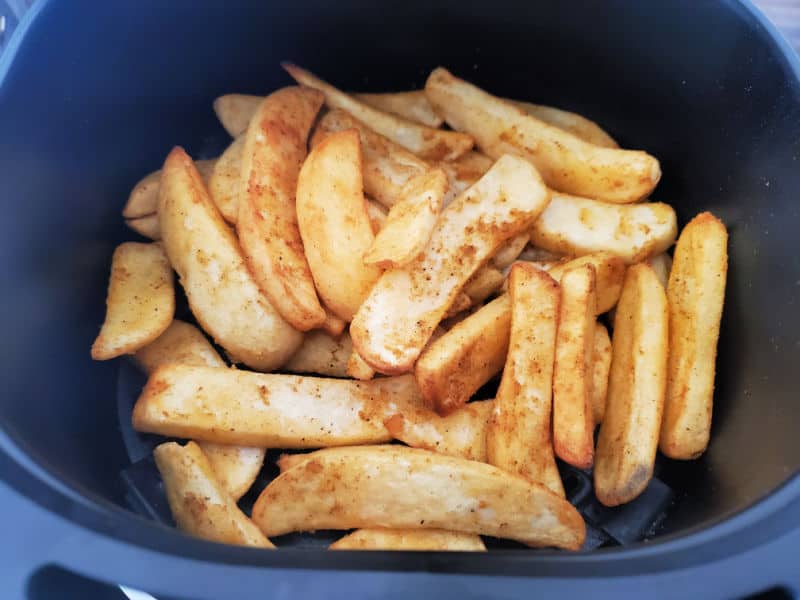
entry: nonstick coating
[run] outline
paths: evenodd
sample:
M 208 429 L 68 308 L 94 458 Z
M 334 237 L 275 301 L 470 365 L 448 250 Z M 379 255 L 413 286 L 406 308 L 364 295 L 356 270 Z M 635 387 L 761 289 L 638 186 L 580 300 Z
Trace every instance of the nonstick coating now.
M 59 512 L 99 530 L 177 552 L 190 541 L 126 513 L 120 472 L 129 462 L 116 421 L 117 363 L 92 363 L 88 350 L 102 319 L 108 269 L 114 245 L 134 236 L 125 229 L 119 214 L 130 188 L 144 174 L 159 167 L 170 146 L 181 143 L 195 158 L 215 156 L 230 142 L 211 111 L 212 98 L 228 92 L 263 93 L 291 83 L 277 63 L 289 58 L 345 89 L 377 91 L 421 87 L 428 72 L 439 64 L 497 94 L 561 106 L 597 119 L 623 146 L 646 149 L 660 159 L 664 175 L 652 199 L 673 204 L 682 223 L 699 211 L 712 210 L 730 229 L 730 270 L 720 346 L 712 444 L 701 460 L 683 463 L 666 461 L 660 475 L 678 494 L 662 534 L 694 532 L 750 507 L 796 475 L 800 466 L 800 411 L 795 380 L 800 360 L 800 160 L 800 92 L 796 60 L 741 3 L 680 0 L 664 3 L 631 1 L 539 2 L 500 0 L 472 3 L 457 0 L 241 2 L 148 2 L 43 2 L 28 29 L 23 25 L 0 66 L 0 176 L 4 217 L 0 219 L 3 355 L 0 361 L 2 447 L 46 483 L 27 493 Z M 192 551 L 202 554 L 213 546 L 199 543 Z M 531 565 L 544 555 L 529 553 Z

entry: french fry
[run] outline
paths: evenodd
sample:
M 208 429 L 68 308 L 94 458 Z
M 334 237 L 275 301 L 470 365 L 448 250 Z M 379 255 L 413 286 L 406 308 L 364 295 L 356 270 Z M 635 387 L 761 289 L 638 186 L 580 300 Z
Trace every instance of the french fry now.
M 563 497 L 564 491 L 554 457 L 551 432 L 552 382 L 560 295 L 559 284 L 544 272 L 528 264 L 517 263 L 511 267 L 509 289 L 511 312 L 511 323 L 508 354 L 487 431 L 487 459 L 490 464 L 544 486 Z
M 266 452 L 264 448 L 221 444 L 201 441 L 196 441 L 197 445 L 201 448 L 212 467 L 218 480 L 233 499 L 237 501 L 249 490 L 262 468 Z
M 373 233 L 377 235 L 383 227 L 387 218 L 387 211 L 381 205 L 367 197 L 366 202 L 367 213 L 372 227 Z
M 367 382 L 277 374 L 263 374 L 230 369 L 165 365 L 152 374 L 134 407 L 133 426 L 138 431 L 225 444 L 270 448 L 316 448 L 328 446 L 386 442 L 392 439 L 382 422 L 387 416 L 422 405 L 413 377 L 382 378 Z
M 260 96 L 240 94 L 228 94 L 216 98 L 213 103 L 213 108 L 220 122 L 232 138 L 236 138 L 245 132 L 252 116 L 264 98 Z
M 340 318 L 350 322 L 382 272 L 378 267 L 364 264 L 363 257 L 375 239 L 367 211 L 362 186 L 360 140 L 356 130 L 347 130 L 332 134 L 312 150 L 301 169 L 297 186 L 297 214 L 299 230 L 317 291 L 327 307 Z
M 161 240 L 160 225 L 157 212 L 152 214 L 142 217 L 125 220 L 126 224 L 130 229 L 151 240 L 156 241 Z
M 424 90 L 390 93 L 365 93 L 353 94 L 356 99 L 381 111 L 393 114 L 409 121 L 415 122 L 428 127 L 437 128 L 442 125 L 443 120 L 433 109 L 427 99 Z
M 158 202 L 161 174 L 161 169 L 149 174 L 139 181 L 133 189 L 121 215 L 126 219 L 135 219 L 155 215 L 158 209 Z M 210 177 L 217 159 L 195 161 L 195 165 L 203 180 L 207 183 Z
M 436 224 L 442 208 L 442 200 L 447 188 L 447 175 L 440 169 L 432 169 L 410 181 L 405 186 L 402 199 L 390 209 L 383 227 L 376 235 L 372 244 L 364 256 L 364 264 L 377 266 L 384 269 L 401 267 L 415 259 L 424 249 Z
M 592 388 L 594 372 L 594 336 L 596 325 L 596 272 L 592 263 L 566 271 L 560 280 L 561 295 L 555 351 L 555 360 L 553 374 L 553 445 L 556 456 L 576 467 L 586 469 L 592 466 L 594 451 L 594 425 Z
M 631 501 L 644 490 L 652 476 L 662 417 L 666 385 L 668 341 L 668 311 L 666 294 L 653 269 L 643 262 L 628 268 L 615 319 L 612 343 L 612 355 L 606 411 L 600 429 L 596 451 L 594 470 L 594 486 L 597 499 L 606 506 L 614 506 Z
M 242 162 L 245 139 L 245 135 L 239 135 L 228 147 L 219 158 L 214 166 L 208 182 L 208 192 L 225 220 L 229 223 L 235 225 L 238 219 L 241 182 Z
M 335 109 L 326 113 L 317 123 L 311 141 L 311 147 L 314 148 L 331 134 L 349 129 L 358 129 L 361 142 L 363 161 L 363 183 L 365 192 L 385 207 L 390 208 L 402 199 L 405 186 L 409 181 L 423 174 L 430 168 L 428 164 L 406 149 L 374 131 L 345 111 Z
M 727 231 L 723 223 L 707 211 L 695 217 L 683 230 L 677 244 L 667 287 L 670 317 L 667 391 L 664 416 L 661 428 L 659 447 L 666 456 L 678 459 L 692 459 L 702 454 L 708 446 L 712 413 L 716 355 L 724 298 L 728 263 L 727 248 Z
M 508 153 L 524 157 L 535 165 L 549 187 L 567 193 L 591 197 L 608 202 L 624 203 L 635 202 L 649 195 L 660 179 L 661 171 L 657 160 L 645 152 L 599 147 L 531 116 L 513 104 L 489 94 L 475 86 L 455 77 L 443 68 L 437 68 L 431 74 L 425 86 L 426 95 L 434 108 L 453 129 L 471 134 L 481 151 L 495 159 Z
M 193 536 L 222 543 L 269 548 L 275 547 L 262 533 L 257 526 L 243 514 L 218 478 L 209 461 L 197 444 L 189 442 L 183 447 L 173 441 L 159 445 L 154 451 L 155 462 L 163 478 L 167 499 L 178 528 Z
M 448 177 L 448 190 L 445 196 L 443 204 L 446 207 L 459 195 L 471 186 L 487 172 L 494 162 L 490 157 L 475 151 L 466 154 L 453 161 L 441 161 L 436 164 L 445 171 Z
M 342 335 L 347 323 L 334 314 L 329 310 L 326 309 L 326 319 L 319 328 L 330 336 L 336 338 Z
M 212 336 L 234 361 L 240 361 L 255 369 L 272 370 L 283 364 L 296 350 L 302 341 L 302 334 L 286 323 L 263 295 L 247 269 L 234 235 L 211 200 L 189 156 L 177 146 L 165 160 L 161 184 L 159 215 L 165 251 L 184 288 L 191 310 L 204 330 Z
M 320 326 L 327 317 L 318 299 L 310 268 L 306 259 L 297 223 L 295 196 L 300 168 L 306 157 L 307 138 L 312 124 L 325 99 L 321 93 L 309 88 L 287 87 L 270 94 L 259 106 L 248 127 L 243 150 L 238 217 L 236 226 L 241 248 L 250 272 L 263 292 L 283 318 L 296 329 L 306 331 Z
M 472 299 L 465 293 L 461 292 L 456 296 L 454 300 L 444 313 L 443 318 L 450 318 L 460 313 L 469 309 L 472 305 Z
M 472 306 L 480 305 L 484 301 L 493 293 L 502 287 L 505 277 L 502 272 L 495 268 L 486 266 L 480 269 L 470 278 L 464 286 L 463 291 L 470 299 Z
M 106 306 L 106 315 L 98 336 L 91 347 L 91 355 L 94 360 L 108 360 L 137 350 L 153 341 L 165 331 L 173 319 L 175 302 L 172 271 L 162 247 L 158 244 L 127 242 L 117 247 L 113 254 Z
M 671 256 L 665 252 L 650 258 L 646 261 L 648 265 L 652 267 L 663 287 L 667 290 L 668 281 L 673 262 Z
M 378 550 L 401 551 L 473 551 L 486 552 L 486 547 L 478 535 L 441 530 L 399 529 L 388 529 L 374 528 L 372 529 L 359 529 L 341 538 L 328 547 L 332 550 Z
M 348 334 L 343 334 L 336 338 L 323 331 L 309 331 L 305 336 L 303 343 L 298 350 L 282 369 L 292 373 L 307 373 L 333 377 L 344 377 L 348 375 L 347 371 L 348 359 L 352 352 L 352 343 Z
M 595 267 L 596 275 L 596 287 L 597 309 L 598 315 L 606 312 L 616 305 L 622 289 L 626 268 L 624 261 L 608 252 L 597 252 L 574 259 L 552 263 L 533 263 L 538 267 L 546 271 L 559 282 L 567 270 L 578 268 L 587 264 L 591 264 Z
M 607 395 L 612 353 L 611 341 L 606 327 L 600 323 L 596 323 L 594 337 L 593 366 L 592 401 L 592 409 L 594 421 L 597 425 L 603 421 L 607 399 Z
M 355 379 L 363 381 L 368 381 L 374 378 L 375 372 L 360 356 L 356 351 L 352 351 L 348 359 L 346 367 L 346 374 Z
M 474 393 L 500 371 L 505 363 L 508 349 L 511 318 L 510 301 L 506 294 L 492 301 L 458 323 L 435 342 L 431 343 L 420 356 L 415 367 L 415 376 L 425 403 L 440 414 L 447 414 L 465 404 Z
M 437 326 L 465 283 L 504 242 L 527 228 L 527 224 L 537 217 L 548 201 L 548 193 L 533 165 L 517 157 L 505 156 L 498 160 L 484 176 L 443 211 L 425 251 L 405 267 L 384 272 L 358 310 L 350 329 L 354 345 L 364 360 L 379 372 L 397 374 L 409 371 Z
M 524 101 L 508 100 L 530 115 L 541 121 L 565 131 L 591 144 L 608 148 L 619 148 L 617 142 L 595 122 L 576 113 L 549 106 L 530 103 Z
M 677 233 L 677 220 L 674 210 L 669 205 L 661 203 L 645 203 L 629 205 L 616 205 L 589 199 L 554 193 L 550 203 L 531 229 L 531 243 L 546 250 L 576 256 L 601 251 L 607 251 L 621 257 L 629 263 L 639 262 L 663 252 L 674 243 Z
M 254 505 L 252 517 L 266 535 L 279 535 L 295 531 L 361 528 L 398 528 L 441 529 L 508 538 L 533 546 L 551 546 L 575 550 L 581 547 L 585 537 L 585 525 L 579 513 L 566 501 L 543 487 L 502 471 L 487 464 L 400 446 L 371 446 L 320 450 L 308 455 L 306 460 L 283 473 L 266 487 Z
M 528 244 L 530 236 L 526 231 L 515 236 L 506 242 L 496 253 L 491 260 L 494 267 L 502 271 L 508 268 L 519 256 L 523 250 Z
M 286 62 L 281 65 L 299 84 L 318 89 L 325 94 L 325 101 L 329 107 L 345 110 L 375 131 L 423 158 L 430 160 L 453 160 L 472 149 L 474 142 L 471 136 L 462 133 L 431 128 L 403 119 L 376 109 L 339 90 L 298 66 Z

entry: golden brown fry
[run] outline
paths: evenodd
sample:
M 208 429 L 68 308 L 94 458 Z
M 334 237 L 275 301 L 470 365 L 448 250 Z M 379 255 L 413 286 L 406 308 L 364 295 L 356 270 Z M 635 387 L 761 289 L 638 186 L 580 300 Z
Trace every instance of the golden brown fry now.
M 381 111 L 393 114 L 409 121 L 415 122 L 428 127 L 437 128 L 442 125 L 443 119 L 435 113 L 427 99 L 424 90 L 417 90 L 413 91 L 388 93 L 365 93 L 353 94 L 356 99 Z
M 201 441 L 196 442 L 207 458 L 213 469 L 218 481 L 234 500 L 238 500 L 249 490 L 262 468 L 266 452 L 264 448 L 219 444 L 208 442 Z
M 127 226 L 141 235 L 154 241 L 157 241 L 161 239 L 160 227 L 158 213 L 145 216 L 133 219 L 128 219 L 125 221 Z
M 240 94 L 229 94 L 218 97 L 214 100 L 213 105 L 214 110 L 221 124 L 234 139 L 245 132 L 249 123 L 259 104 L 263 101 L 263 97 L 259 96 Z
M 614 506 L 631 501 L 645 489 L 652 475 L 660 429 L 666 384 L 668 337 L 668 311 L 666 295 L 652 268 L 641 262 L 628 268 L 615 319 L 612 342 L 612 361 L 610 373 L 607 406 L 599 434 L 594 467 L 594 483 L 596 496 L 600 502 L 608 506 Z
M 727 251 L 727 231 L 723 223 L 707 211 L 695 217 L 683 230 L 676 246 L 674 261 L 667 288 L 670 316 L 668 377 L 664 417 L 661 428 L 659 447 L 666 456 L 678 459 L 692 459 L 704 453 L 709 441 L 713 400 L 716 354 L 725 290 L 728 260 Z
M 167 498 L 173 516 L 179 528 L 192 536 L 223 543 L 268 548 L 274 548 L 273 544 L 264 536 L 257 526 L 243 514 L 216 475 L 209 461 L 196 443 L 188 442 L 184 447 L 172 442 L 159 445 L 154 451 L 155 460 L 163 479 Z
M 460 313 L 469 309 L 472 305 L 472 299 L 466 294 L 461 291 L 456 297 L 452 303 L 447 309 L 443 317 L 444 318 L 450 318 Z
M 346 367 L 346 374 L 355 379 L 363 381 L 368 381 L 374 378 L 375 372 L 358 354 L 354 349 L 350 355 Z
M 310 268 L 306 259 L 297 223 L 295 196 L 301 166 L 306 157 L 307 138 L 312 124 L 325 99 L 321 93 L 309 88 L 287 87 L 270 94 L 259 106 L 248 127 L 243 151 L 237 231 L 241 248 L 249 269 L 260 288 L 283 318 L 296 329 L 306 331 L 320 326 L 325 320 L 326 314 L 318 299 Z
M 245 135 L 239 135 L 230 145 L 217 160 L 208 181 L 208 192 L 222 215 L 227 222 L 235 225 L 238 219 L 241 184 L 242 161 L 245 141 Z
M 157 214 L 161 174 L 161 169 L 146 176 L 135 185 L 122 212 L 123 217 L 127 219 L 136 219 Z M 204 181 L 208 182 L 217 159 L 195 161 L 195 165 Z
M 483 463 L 400 446 L 369 446 L 322 450 L 306 455 L 307 459 L 282 474 L 265 488 L 253 507 L 253 519 L 267 535 L 320 529 L 397 528 L 443 529 L 508 538 L 533 546 L 552 546 L 574 550 L 580 548 L 585 538 L 585 526 L 580 515 L 568 502 L 541 486 Z
M 108 360 L 137 350 L 153 341 L 165 331 L 173 319 L 175 304 L 172 270 L 161 245 L 126 242 L 115 248 L 112 260 L 105 319 L 98 336 L 92 345 L 91 355 L 94 360 Z
M 537 267 L 545 269 L 555 280 L 560 281 L 564 273 L 568 270 L 577 268 L 587 264 L 592 264 L 596 271 L 596 287 L 597 309 L 598 315 L 606 312 L 616 305 L 620 295 L 625 274 L 626 266 L 623 260 L 607 252 L 597 252 L 577 258 L 556 263 L 535 263 Z
M 282 369 L 292 373 L 307 373 L 333 377 L 344 377 L 348 376 L 347 369 L 348 359 L 352 351 L 352 345 L 349 334 L 343 334 L 335 338 L 322 330 L 307 332 L 303 344 Z
M 530 236 L 526 231 L 513 237 L 501 247 L 493 257 L 491 261 L 495 268 L 502 270 L 509 268 L 513 262 L 517 259 L 529 242 Z
M 598 424 L 603 421 L 605 411 L 612 354 L 611 341 L 606 327 L 600 323 L 596 323 L 594 338 L 593 366 L 592 403 L 594 423 Z
M 470 299 L 472 306 L 480 305 L 492 294 L 501 288 L 505 278 L 502 272 L 495 268 L 486 266 L 477 271 L 467 282 L 464 286 L 463 291 Z
M 617 142 L 595 122 L 578 114 L 549 106 L 535 104 L 528 102 L 512 100 L 508 100 L 530 115 L 548 124 L 563 130 L 591 144 L 608 148 L 619 148 Z
M 583 469 L 591 467 L 594 453 L 594 420 L 592 400 L 592 389 L 594 370 L 594 341 L 596 306 L 596 274 L 593 264 L 586 265 L 566 271 L 560 280 L 561 294 L 553 376 L 553 444 L 556 455 L 567 463 Z
M 445 171 L 448 177 L 448 190 L 444 198 L 443 205 L 448 206 L 455 198 L 472 185 L 487 172 L 494 162 L 491 158 L 478 152 L 469 152 L 454 161 L 442 161 L 436 164 Z
M 336 338 L 341 335 L 348 324 L 330 311 L 331 310 L 326 309 L 326 319 L 319 328 L 330 336 Z
M 318 78 L 309 72 L 291 63 L 282 63 L 283 68 L 300 84 L 315 88 L 324 93 L 326 104 L 331 108 L 338 108 L 348 112 L 378 133 L 399 144 L 424 159 L 435 160 L 452 160 L 471 150 L 474 143 L 472 137 L 463 133 L 436 129 L 417 124 L 381 111 L 359 101 Z
M 328 547 L 332 550 L 378 550 L 401 551 L 476 551 L 485 552 L 486 548 L 480 537 L 472 534 L 439 530 L 403 529 L 389 529 L 373 528 L 371 529 L 360 529 L 341 538 Z
M 509 292 L 511 303 L 511 328 L 507 358 L 487 432 L 487 457 L 490 464 L 545 486 L 554 493 L 563 496 L 564 491 L 553 453 L 551 426 L 552 386 L 557 324 L 559 312 L 559 284 L 543 271 L 525 263 L 517 263 L 512 266 L 509 278 Z

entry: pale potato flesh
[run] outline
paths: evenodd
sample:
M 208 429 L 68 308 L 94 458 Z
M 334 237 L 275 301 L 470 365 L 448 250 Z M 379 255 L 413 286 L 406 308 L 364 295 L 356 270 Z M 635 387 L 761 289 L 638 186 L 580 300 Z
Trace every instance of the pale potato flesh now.
M 242 160 L 245 141 L 245 135 L 239 135 L 229 146 L 218 159 L 208 181 L 208 192 L 225 220 L 229 223 L 235 225 L 238 219 L 241 182 Z
M 592 409 L 594 421 L 597 425 L 603 421 L 607 399 L 607 395 L 612 353 L 611 340 L 606 327 L 601 323 L 596 323 L 594 337 L 593 366 L 592 403 Z
M 695 217 L 683 230 L 677 244 L 667 287 L 670 315 L 669 352 L 666 404 L 661 429 L 659 447 L 666 456 L 678 459 L 694 459 L 704 452 L 709 442 L 713 401 L 716 355 L 724 298 L 728 263 L 727 246 L 728 233 L 723 223 L 707 211 Z
M 544 272 L 528 264 L 518 263 L 512 266 L 509 278 L 509 291 L 511 311 L 511 323 L 508 354 L 487 431 L 487 462 L 504 470 L 546 487 L 554 493 L 563 496 L 564 490 L 555 461 L 551 433 L 552 389 L 556 336 L 560 298 L 559 284 Z
M 238 500 L 249 490 L 262 468 L 266 452 L 265 448 L 220 444 L 202 441 L 196 441 L 197 445 L 201 448 L 211 465 L 218 480 L 234 500 Z
M 474 151 L 465 154 L 454 161 L 441 161 L 435 164 L 444 170 L 448 177 L 448 190 L 445 196 L 443 204 L 446 207 L 457 197 L 485 174 L 493 164 L 494 160 L 483 154 Z
M 254 505 L 252 517 L 266 535 L 281 535 L 286 533 L 321 529 L 394 528 L 442 529 L 513 539 L 531 546 L 551 546 L 575 550 L 580 549 L 585 537 L 585 525 L 579 513 L 568 502 L 541 486 L 483 463 L 400 446 L 368 446 L 321 450 L 307 455 L 304 461 L 283 473 L 266 487 Z
M 183 447 L 173 441 L 159 445 L 154 451 L 155 460 L 162 477 L 167 498 L 172 514 L 179 528 L 190 535 L 200 538 L 221 543 L 268 548 L 275 548 L 253 522 L 244 515 L 216 475 L 208 459 L 197 444 L 189 442 Z
M 659 162 L 646 152 L 605 148 L 591 144 L 563 130 L 548 124 L 530 115 L 512 103 L 491 95 L 471 84 L 455 77 L 443 68 L 437 68 L 431 74 L 425 86 L 426 95 L 434 108 L 453 129 L 470 134 L 481 151 L 494 159 L 509 153 L 524 157 L 535 165 L 549 187 L 567 193 L 596 198 L 607 202 L 626 203 L 638 201 L 650 194 L 660 179 L 661 173 Z
M 425 250 L 416 260 L 403 267 L 384 272 L 360 307 L 351 326 L 351 335 L 357 351 L 376 371 L 393 374 L 410 371 L 424 346 L 467 280 L 510 238 L 525 230 L 546 206 L 550 196 L 534 167 L 523 160 L 510 155 L 498 160 L 485 175 L 444 210 Z
M 284 320 L 261 292 L 246 266 L 236 238 L 211 200 L 189 156 L 181 148 L 175 148 L 166 159 L 162 175 L 159 211 L 164 247 L 173 267 L 178 274 L 192 311 L 202 328 L 213 337 L 235 362 L 242 362 L 255 369 L 267 371 L 281 366 L 296 350 L 302 342 L 302 335 Z
M 360 356 L 354 349 L 348 359 L 346 367 L 346 375 L 355 379 L 363 381 L 367 381 L 373 379 L 376 373 Z
M 563 130 L 593 145 L 609 148 L 619 148 L 617 142 L 595 122 L 576 113 L 549 106 L 514 100 L 508 100 L 528 114 L 548 124 Z
M 427 99 L 424 90 L 389 93 L 363 93 L 353 94 L 356 99 L 381 111 L 393 114 L 409 121 L 415 122 L 428 127 L 437 128 L 442 125 L 443 120 L 433 109 Z
M 300 84 L 315 88 L 325 93 L 325 102 L 329 107 L 345 110 L 375 131 L 407 149 L 424 159 L 433 160 L 453 160 L 472 149 L 474 142 L 471 136 L 462 133 L 431 128 L 403 119 L 376 109 L 339 90 L 298 66 L 288 63 L 282 63 L 283 68 Z
M 439 530 L 401 529 L 388 529 L 375 528 L 371 529 L 360 529 L 341 538 L 328 547 L 332 550 L 377 550 L 400 551 L 486 551 L 485 545 L 479 536 L 472 534 Z
M 222 125 L 233 138 L 239 137 L 246 130 L 252 116 L 263 99 L 263 96 L 248 95 L 242 94 L 228 94 L 216 98 L 213 103 L 213 109 Z
M 505 277 L 501 271 L 496 268 L 486 266 L 477 271 L 466 283 L 463 289 L 463 293 L 469 297 L 473 306 L 478 306 L 486 300 L 491 295 L 502 287 Z
M 383 227 L 387 218 L 387 211 L 383 206 L 374 201 L 367 198 L 366 203 L 367 211 L 370 221 L 372 227 L 373 233 L 377 235 Z
M 528 244 L 530 237 L 529 233 L 525 232 L 513 237 L 504 244 L 496 253 L 492 258 L 491 262 L 494 267 L 500 270 L 504 270 L 510 267 L 513 262 L 517 260 L 519 256 Z
M 307 332 L 303 343 L 298 350 L 287 363 L 283 366 L 283 370 L 293 373 L 306 373 L 332 377 L 346 377 L 348 360 L 352 352 L 352 345 L 349 334 L 344 333 L 337 337 L 332 336 L 322 330 Z
M 600 502 L 608 506 L 614 506 L 631 501 L 645 489 L 652 476 L 659 436 L 666 388 L 668 341 L 668 311 L 666 294 L 653 269 L 643 262 L 628 268 L 614 323 L 612 342 L 612 359 L 606 408 L 597 443 L 594 471 L 595 494 Z
M 295 87 L 281 89 L 267 96 L 257 109 L 245 134 L 240 185 L 239 210 L 236 226 L 241 248 L 250 272 L 267 298 L 286 321 L 298 330 L 307 331 L 322 325 L 326 316 L 318 298 L 310 268 L 306 259 L 297 223 L 295 196 L 299 172 L 307 154 L 307 138 L 313 122 L 324 101 L 323 95 L 315 89 Z
M 136 351 L 159 337 L 172 322 L 175 308 L 175 300 L 172 271 L 161 244 L 126 242 L 117 247 L 113 254 L 106 306 L 106 315 L 98 336 L 92 345 L 91 355 L 94 360 L 107 360 Z
M 130 229 L 151 240 L 156 241 L 160 240 L 161 236 L 159 218 L 157 213 L 153 213 L 153 214 L 132 219 L 126 219 L 125 223 Z
M 127 219 L 137 219 L 157 214 L 161 174 L 161 169 L 149 174 L 139 181 L 133 189 L 121 215 Z M 194 164 L 203 179 L 207 184 L 218 159 L 197 160 Z

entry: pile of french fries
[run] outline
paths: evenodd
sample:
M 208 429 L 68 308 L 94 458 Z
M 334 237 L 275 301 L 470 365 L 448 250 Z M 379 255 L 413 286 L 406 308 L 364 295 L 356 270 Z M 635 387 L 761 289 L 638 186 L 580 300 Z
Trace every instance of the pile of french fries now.
M 335 549 L 486 550 L 481 535 L 512 539 L 533 546 L 580 550 L 586 534 L 583 519 L 565 497 L 556 459 L 593 472 L 596 497 L 610 507 L 636 499 L 652 476 L 657 447 L 671 459 L 696 459 L 709 443 L 716 351 L 727 270 L 727 231 L 709 212 L 694 217 L 678 236 L 676 213 L 669 205 L 646 200 L 661 177 L 659 162 L 644 151 L 624 150 L 594 122 L 563 110 L 495 97 L 437 67 L 421 91 L 383 94 L 347 94 L 293 64 L 283 65 L 297 84 L 262 97 L 230 95 L 216 99 L 214 109 L 234 141 L 217 160 L 193 161 L 180 146 L 134 188 L 122 214 L 131 228 L 154 241 L 122 243 L 113 255 L 105 321 L 91 351 L 97 361 L 130 354 L 150 376 L 131 415 L 136 430 L 190 441 L 162 443 L 154 453 L 177 526 L 190 534 L 220 542 L 273 548 L 270 537 L 319 529 L 353 530 L 331 546 Z M 314 450 L 281 456 L 281 474 L 262 491 L 249 516 L 236 504 L 257 477 L 269 448 Z M 198 326 L 175 320 L 174 271 Z M 475 399 L 476 392 L 499 375 L 496 397 Z

